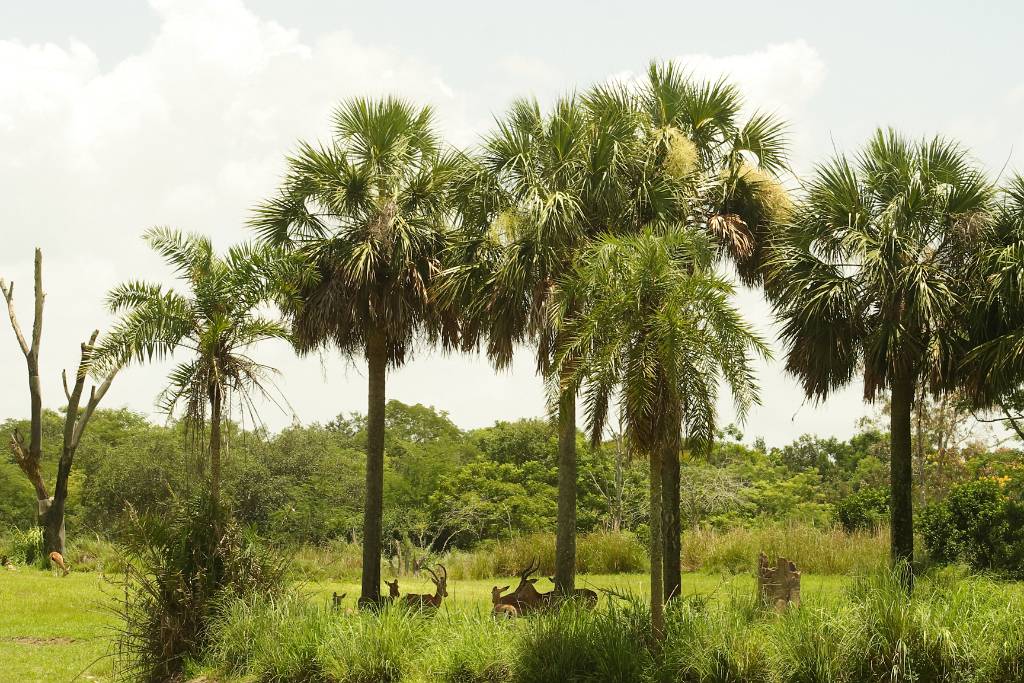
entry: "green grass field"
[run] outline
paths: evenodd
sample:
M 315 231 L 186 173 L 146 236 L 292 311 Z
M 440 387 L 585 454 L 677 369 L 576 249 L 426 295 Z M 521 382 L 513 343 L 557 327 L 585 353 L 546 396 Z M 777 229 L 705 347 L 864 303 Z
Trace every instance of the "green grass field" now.
M 111 676 L 111 637 L 117 620 L 110 610 L 115 588 L 98 573 L 73 573 L 66 578 L 42 571 L 24 568 L 17 572 L 0 572 L 0 674 L 0 683 L 59 682 L 76 680 L 107 681 Z M 442 609 L 450 611 L 490 611 L 490 587 L 516 583 L 513 578 L 498 580 L 453 580 L 449 587 L 449 597 Z M 754 591 L 753 578 L 745 575 L 723 576 L 689 574 L 684 577 L 684 589 L 687 594 L 725 595 L 735 591 Z M 577 580 L 580 586 L 609 589 L 625 593 L 646 594 L 647 576 L 638 574 L 616 575 L 583 575 Z M 360 588 L 356 582 L 299 583 L 300 590 L 312 600 L 329 603 L 332 592 L 347 593 L 343 606 L 353 607 Z M 839 577 L 806 576 L 803 589 L 805 600 L 814 600 L 816 596 L 838 592 L 847 579 Z M 401 592 L 432 592 L 433 586 L 426 580 L 401 579 Z M 546 580 L 540 579 L 539 590 L 551 590 Z

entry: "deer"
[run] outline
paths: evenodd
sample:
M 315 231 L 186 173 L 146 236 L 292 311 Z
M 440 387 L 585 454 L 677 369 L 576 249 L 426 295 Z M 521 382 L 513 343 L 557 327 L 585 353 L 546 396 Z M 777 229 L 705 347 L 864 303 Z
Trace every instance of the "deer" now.
M 64 559 L 61 553 L 54 551 L 49 554 L 49 560 L 51 564 L 63 571 L 62 576 L 66 577 L 70 572 L 70 570 L 66 564 Z
M 439 575 L 428 567 L 422 568 L 431 575 L 431 580 L 435 586 L 435 592 L 433 595 L 427 594 L 405 594 L 403 603 L 410 607 L 435 609 L 441 606 L 443 598 L 448 596 L 446 585 L 447 585 L 447 570 L 443 565 L 439 564 L 437 566 L 441 573 Z
M 578 600 L 588 608 L 593 608 L 598 603 L 598 596 L 596 592 L 590 589 L 584 588 L 576 588 L 564 598 Z M 550 596 L 549 602 L 562 598 L 562 596 L 557 595 L 556 591 L 553 591 L 544 595 Z M 552 584 L 556 584 L 554 577 L 547 577 Z
M 492 606 L 492 615 L 496 618 L 514 618 L 518 617 L 518 610 L 513 604 L 501 603 L 502 592 L 509 590 L 509 585 L 502 588 L 495 586 L 491 589 Z

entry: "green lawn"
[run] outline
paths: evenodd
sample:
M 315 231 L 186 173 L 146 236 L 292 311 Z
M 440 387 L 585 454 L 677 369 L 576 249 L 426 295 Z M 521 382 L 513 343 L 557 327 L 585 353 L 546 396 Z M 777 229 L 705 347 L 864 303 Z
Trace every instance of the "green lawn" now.
M 110 638 L 117 621 L 109 611 L 114 588 L 97 573 L 73 573 L 65 578 L 34 569 L 23 569 L 17 572 L 0 572 L 0 676 L 0 683 L 62 683 L 73 680 L 106 681 L 111 676 Z M 490 586 L 515 584 L 514 578 L 499 580 L 452 581 L 444 610 L 490 610 Z M 703 574 L 689 574 L 684 577 L 685 593 L 724 594 L 733 591 L 754 591 L 753 577 L 748 576 L 721 577 Z M 579 586 L 610 589 L 637 594 L 645 593 L 646 575 L 580 576 Z M 313 599 L 329 602 L 332 592 L 348 593 L 343 605 L 353 608 L 359 589 L 356 582 L 301 583 L 299 587 Z M 839 591 L 846 578 L 805 576 L 803 587 L 804 600 L 813 600 L 815 595 Z M 432 592 L 433 586 L 426 580 L 401 579 L 401 592 Z M 551 590 L 545 578 L 537 584 L 541 591 Z
M 18 572 L 0 571 L 0 663 L 0 679 L 3 683 L 32 682 L 62 683 L 73 680 L 101 681 L 110 680 L 109 640 L 115 620 L 109 610 L 112 587 L 97 573 L 74 573 L 64 578 L 48 572 L 23 568 Z

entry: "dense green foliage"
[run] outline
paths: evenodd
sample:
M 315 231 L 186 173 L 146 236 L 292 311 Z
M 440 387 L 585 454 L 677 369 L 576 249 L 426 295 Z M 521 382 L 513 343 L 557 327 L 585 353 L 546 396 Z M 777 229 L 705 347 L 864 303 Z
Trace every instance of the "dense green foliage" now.
M 978 570 L 998 572 L 1018 577 L 1024 576 L 1024 503 L 1020 498 L 1007 493 L 999 480 L 982 479 L 953 486 L 946 500 L 926 508 L 920 525 L 925 542 L 932 557 L 937 561 L 965 563 Z
M 393 401 L 388 404 L 385 481 L 387 558 L 395 553 L 394 540 L 407 549 L 467 549 L 536 532 L 554 532 L 557 434 L 547 419 L 519 420 L 464 432 L 436 409 Z M 849 441 L 804 436 L 784 447 L 768 449 L 759 440 L 749 444 L 734 427 L 721 432 L 706 457 L 683 453 L 681 499 L 683 524 L 696 544 L 709 531 L 794 524 L 828 530 L 836 521 L 851 528 L 873 528 L 885 519 L 879 490 L 887 485 L 888 454 L 886 434 L 869 421 Z M 274 434 L 228 426 L 226 437 L 224 496 L 240 522 L 279 544 L 333 547 L 359 537 L 365 438 L 363 415 L 348 415 L 322 425 L 293 426 Z M 159 426 L 128 410 L 98 410 L 81 444 L 68 505 L 69 552 L 76 561 L 94 567 L 98 551 L 80 549 L 100 538 L 123 539 L 129 507 L 142 516 L 173 500 L 194 496 L 202 482 L 184 427 L 177 425 Z M 642 543 L 647 537 L 647 467 L 629 456 L 620 440 L 612 439 L 592 450 L 581 433 L 578 437 L 580 476 L 579 528 L 582 534 L 615 530 L 632 531 Z M 941 454 L 929 445 L 937 437 L 924 430 L 926 454 L 918 497 L 935 503 L 944 499 L 952 482 L 998 478 L 1004 498 L 1020 501 L 1024 488 L 1019 452 L 970 444 Z M 35 505 L 31 487 L 12 462 L 0 463 L 0 526 L 29 530 Z M 60 414 L 44 413 L 44 453 L 55 453 L 47 444 L 59 442 Z M 22 534 L 7 533 L 0 551 L 23 563 Z M 718 554 L 708 567 L 750 567 L 751 555 L 733 559 Z M 44 460 L 44 469 L 57 467 L 53 457 Z M 7 420 L 0 428 L 6 432 L 18 423 Z M 756 554 L 755 541 L 741 551 Z

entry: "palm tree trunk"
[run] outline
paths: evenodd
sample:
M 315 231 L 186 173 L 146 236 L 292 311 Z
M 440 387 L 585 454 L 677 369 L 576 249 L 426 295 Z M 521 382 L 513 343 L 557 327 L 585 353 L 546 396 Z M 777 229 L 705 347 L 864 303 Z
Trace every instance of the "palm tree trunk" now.
M 572 392 L 564 392 L 560 398 L 558 416 L 559 427 L 558 442 L 558 492 L 555 576 L 556 590 L 566 595 L 570 594 L 575 586 L 577 469 L 576 448 L 576 414 L 575 397 Z
M 650 590 L 652 630 L 655 641 L 659 642 L 664 638 L 665 629 L 663 571 L 664 531 L 663 526 L 662 461 L 662 447 L 654 447 L 650 453 L 650 475 L 649 479 L 650 509 L 649 529 L 650 533 Z
M 913 532 L 912 471 L 911 417 L 915 387 L 913 377 L 906 376 L 894 378 L 892 385 L 890 417 L 891 484 L 891 555 L 894 565 L 906 564 L 908 589 L 912 584 L 912 574 L 910 565 L 913 560 L 914 543 Z
M 220 506 L 221 470 L 221 444 L 222 436 L 221 432 L 223 395 L 220 387 L 213 387 L 210 393 L 211 407 L 210 452 L 210 502 L 215 515 Z
M 382 552 L 383 482 L 387 354 L 386 339 L 382 332 L 373 332 L 367 342 L 368 382 L 368 391 L 365 499 L 363 531 L 361 605 L 377 605 L 380 601 L 380 560 Z
M 681 440 L 681 431 L 676 430 L 667 444 L 663 455 L 661 471 L 663 480 L 662 487 L 664 538 L 664 592 L 667 600 L 681 595 L 681 525 L 680 502 L 680 466 L 679 455 Z

